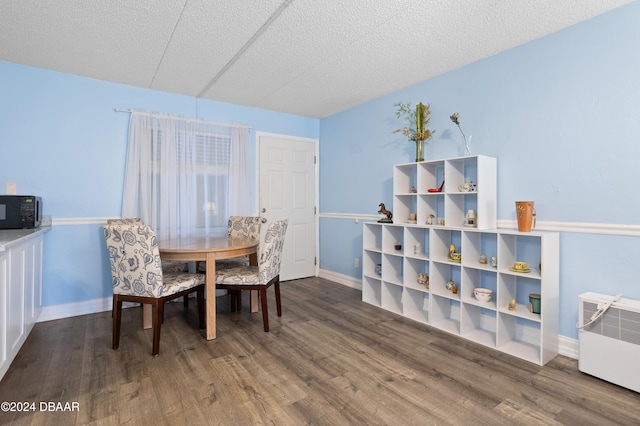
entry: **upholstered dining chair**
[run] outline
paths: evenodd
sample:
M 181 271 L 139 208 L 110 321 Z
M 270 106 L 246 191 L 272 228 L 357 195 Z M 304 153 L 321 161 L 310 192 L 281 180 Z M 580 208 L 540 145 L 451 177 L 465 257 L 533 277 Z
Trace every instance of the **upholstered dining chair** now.
M 186 272 L 188 269 L 188 265 L 186 262 L 176 261 L 164 261 L 162 265 L 164 273 L 177 272 Z M 107 224 L 123 224 L 140 225 L 144 225 L 144 222 L 139 218 L 122 218 L 120 219 L 111 219 L 107 220 Z M 186 304 L 186 297 L 185 302 Z
M 267 300 L 267 290 L 270 286 L 274 286 L 276 302 L 277 315 L 282 316 L 279 275 L 283 247 L 288 223 L 288 219 L 271 222 L 265 235 L 264 240 L 259 249 L 258 266 L 239 266 L 217 270 L 216 275 L 216 287 L 227 290 L 232 294 L 245 290 L 258 290 L 260 295 L 263 319 L 264 332 L 269 332 Z M 234 303 L 232 301 L 232 310 Z
M 104 233 L 111 267 L 113 291 L 112 349 L 118 349 L 119 343 L 122 308 L 123 301 L 152 305 L 153 319 L 153 341 L 152 356 L 158 356 L 160 335 L 165 302 L 196 292 L 200 330 L 205 327 L 204 289 L 204 275 L 184 272 L 163 272 L 156 236 L 151 227 L 139 224 L 105 224 Z
M 228 221 L 227 232 L 227 237 L 234 238 L 251 238 L 259 240 L 260 238 L 261 224 L 262 218 L 253 216 L 230 216 Z M 225 259 L 216 261 L 216 269 L 223 268 L 229 268 L 239 266 L 249 266 L 249 260 L 248 256 L 235 258 Z M 204 273 L 206 270 L 206 265 L 204 261 L 199 263 L 198 271 Z

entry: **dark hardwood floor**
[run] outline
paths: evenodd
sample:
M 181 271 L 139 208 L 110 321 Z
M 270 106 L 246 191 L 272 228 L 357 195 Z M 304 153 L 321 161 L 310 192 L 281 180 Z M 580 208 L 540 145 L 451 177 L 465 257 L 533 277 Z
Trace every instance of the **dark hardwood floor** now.
M 0 400 L 36 404 L 36 410 L 19 412 L 0 412 L 0 424 L 31 425 L 182 425 L 260 425 L 369 425 L 484 425 L 545 424 L 590 425 L 640 425 L 640 395 L 577 371 L 577 361 L 559 355 L 543 368 L 362 303 L 361 292 L 317 277 L 282 283 L 283 317 L 277 318 L 272 290 L 269 294 L 271 332 L 263 333 L 261 314 L 249 314 L 246 304 L 242 313 L 230 313 L 228 297 L 218 298 L 218 339 L 207 342 L 196 328 L 195 302 L 185 311 L 180 302 L 167 305 L 158 358 L 151 357 L 152 330 L 142 330 L 140 308 L 125 309 L 119 350 L 111 350 L 111 311 L 37 324 L 0 384 Z M 69 408 L 78 410 L 56 412 L 40 410 L 43 402 L 46 407 Z

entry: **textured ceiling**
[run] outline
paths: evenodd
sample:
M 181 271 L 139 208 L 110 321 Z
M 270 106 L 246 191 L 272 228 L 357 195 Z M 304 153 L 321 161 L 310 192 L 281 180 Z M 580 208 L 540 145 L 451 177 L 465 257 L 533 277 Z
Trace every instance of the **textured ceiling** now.
M 606 12 L 632 0 L 266 0 L 0 0 L 0 60 L 157 90 L 306 116 L 322 118 L 519 45 Z

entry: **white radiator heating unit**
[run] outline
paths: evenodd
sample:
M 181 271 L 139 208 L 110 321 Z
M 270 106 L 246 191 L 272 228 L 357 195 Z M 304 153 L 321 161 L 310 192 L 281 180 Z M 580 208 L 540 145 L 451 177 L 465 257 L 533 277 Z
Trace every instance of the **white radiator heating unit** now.
M 640 301 L 621 298 L 612 304 L 601 317 L 589 325 L 585 326 L 596 312 L 612 300 L 613 296 L 590 292 L 579 295 L 579 366 L 580 371 L 640 393 L 640 369 L 637 364 L 640 359 Z

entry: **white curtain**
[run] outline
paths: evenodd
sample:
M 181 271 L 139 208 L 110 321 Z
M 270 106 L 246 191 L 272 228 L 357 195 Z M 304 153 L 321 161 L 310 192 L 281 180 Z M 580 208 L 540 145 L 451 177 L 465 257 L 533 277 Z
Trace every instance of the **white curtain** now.
M 225 235 L 229 215 L 255 215 L 255 199 L 250 168 L 248 126 L 225 123 L 133 110 L 130 118 L 128 148 L 122 203 L 122 217 L 139 217 L 146 223 L 154 227 L 160 239 L 170 239 L 186 235 Z

